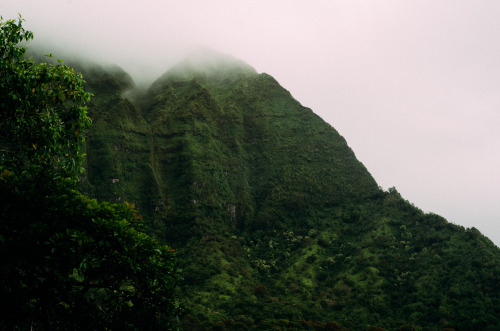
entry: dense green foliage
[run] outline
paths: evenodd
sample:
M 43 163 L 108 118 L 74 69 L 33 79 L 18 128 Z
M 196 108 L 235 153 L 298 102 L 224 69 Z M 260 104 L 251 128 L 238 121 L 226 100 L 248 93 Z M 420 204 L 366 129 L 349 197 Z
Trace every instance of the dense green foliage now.
M 475 229 L 467 229 L 451 224 L 435 214 L 426 214 L 402 198 L 395 189 L 382 191 L 339 134 L 310 110 L 302 106 L 268 74 L 258 74 L 245 63 L 215 55 L 203 55 L 203 59 L 189 58 L 162 76 L 145 93 L 135 90 L 130 78 L 123 71 L 95 66 L 84 67 L 89 89 L 96 95 L 88 110 L 95 121 L 86 146 L 88 175 L 85 181 L 88 192 L 108 201 L 132 200 L 150 220 L 150 230 L 176 247 L 185 280 L 182 289 L 190 314 L 182 321 L 186 329 L 342 329 L 336 322 L 352 329 L 402 328 L 410 330 L 414 324 L 429 329 L 453 328 L 459 330 L 500 328 L 500 250 Z
M 77 178 L 82 172 L 81 164 L 83 157 L 80 149 L 85 141 L 83 132 L 90 124 L 85 105 L 91 95 L 83 89 L 83 78 L 66 65 L 39 63 L 23 58 L 27 48 L 18 43 L 32 39 L 32 33 L 24 30 L 20 19 L 0 22 L 0 263 L 0 330 L 57 330 L 162 329 L 178 324 L 175 318 L 181 313 L 175 290 L 180 277 L 176 266 L 173 249 L 158 242 L 145 233 L 142 218 L 131 204 L 113 204 L 92 200 L 77 191 Z
M 23 58 L 27 47 L 17 45 L 33 38 L 33 34 L 22 27 L 22 18 L 17 19 L 0 23 L 0 121 L 1 125 L 0 142 L 2 171 L 17 171 L 12 176 L 34 176 L 30 173 L 43 166 L 45 172 L 51 171 L 54 176 L 70 176 L 80 171 L 81 156 L 80 147 L 84 139 L 83 132 L 90 124 L 85 105 L 91 95 L 83 89 L 83 80 L 81 74 L 76 73 L 69 67 L 61 64 L 57 65 L 41 64 Z
M 213 54 L 190 58 L 163 75 L 146 91 L 138 91 L 129 75 L 119 68 L 75 63 L 88 82 L 66 65 L 38 63 L 23 58 L 26 48 L 18 44 L 33 38 L 19 20 L 0 23 L 0 202 L 0 329 L 163 329 L 174 325 L 180 309 L 177 297 L 181 296 L 189 311 L 180 324 L 189 330 L 281 329 L 300 330 L 345 330 L 417 329 L 500 330 L 500 250 L 478 231 L 451 224 L 438 215 L 424 213 L 400 196 L 396 189 L 381 190 L 341 136 L 309 109 L 302 106 L 270 76 L 256 71 L 238 60 Z M 176 258 L 183 270 L 184 282 L 176 294 L 179 277 Z M 147 232 L 176 248 L 177 256 L 169 246 L 160 245 Z M 85 140 L 83 133 L 90 123 L 87 112 L 94 121 Z M 82 150 L 87 153 L 83 164 L 87 171 L 82 173 Z M 83 194 L 109 201 L 99 203 Z
M 0 210 L 2 268 L 0 275 L 0 328 L 25 330 L 31 327 L 47 329 L 76 330 L 121 329 L 157 329 L 168 326 L 179 308 L 174 291 L 178 278 L 172 249 L 167 246 L 159 246 L 157 242 L 143 232 L 142 222 L 129 206 L 99 203 L 71 190 L 58 189 L 54 192 L 43 191 L 43 187 L 37 189 L 38 195 L 23 189 L 23 195 L 13 194 L 9 186 L 2 183 L 1 196 L 5 206 Z

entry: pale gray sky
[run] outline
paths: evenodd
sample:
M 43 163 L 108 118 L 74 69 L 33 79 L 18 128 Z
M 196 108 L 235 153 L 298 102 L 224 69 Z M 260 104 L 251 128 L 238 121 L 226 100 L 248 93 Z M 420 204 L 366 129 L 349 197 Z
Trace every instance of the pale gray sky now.
M 259 71 L 271 74 L 300 102 L 313 110 L 342 134 L 356 154 L 383 188 L 395 186 L 404 197 L 426 212 L 434 212 L 457 224 L 477 228 L 499 246 L 500 238 L 500 0 L 424 0 L 264 1 L 214 0 L 210 1 L 128 0 L 4 0 L 0 6 L 0 14 L 6 19 L 15 18 L 20 12 L 26 20 L 25 26 L 35 33 L 35 40 L 54 51 L 64 48 L 98 60 L 117 63 L 143 84 L 156 78 L 198 44 L 239 57 Z

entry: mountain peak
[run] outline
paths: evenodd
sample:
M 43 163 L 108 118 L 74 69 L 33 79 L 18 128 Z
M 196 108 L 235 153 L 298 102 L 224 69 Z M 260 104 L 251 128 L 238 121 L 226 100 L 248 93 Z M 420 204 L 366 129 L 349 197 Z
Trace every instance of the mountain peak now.
M 177 249 L 180 268 L 184 270 L 183 300 L 193 314 L 185 319 L 184 329 L 192 329 L 212 322 L 234 330 L 239 322 L 253 329 L 270 329 L 271 320 L 285 327 L 305 328 L 305 320 L 335 321 L 353 329 L 366 329 L 368 325 L 383 325 L 393 329 L 408 323 L 418 323 L 430 329 L 499 329 L 498 308 L 500 304 L 500 250 L 476 230 L 459 227 L 434 214 L 426 214 L 406 200 L 394 189 L 383 191 L 336 130 L 309 109 L 302 106 L 268 74 L 256 74 L 254 69 L 234 57 L 208 50 L 193 53 L 161 77 L 136 106 L 101 80 L 91 110 L 95 120 L 86 140 L 88 178 L 81 184 L 96 197 L 110 201 L 133 201 L 157 236 Z
M 207 47 L 198 49 L 190 54 L 176 65 L 166 72 L 159 80 L 169 79 L 180 80 L 190 80 L 195 77 L 198 77 L 211 80 L 225 80 L 237 78 L 243 75 L 256 75 L 257 71 L 252 67 L 243 61 L 225 53 L 219 52 Z

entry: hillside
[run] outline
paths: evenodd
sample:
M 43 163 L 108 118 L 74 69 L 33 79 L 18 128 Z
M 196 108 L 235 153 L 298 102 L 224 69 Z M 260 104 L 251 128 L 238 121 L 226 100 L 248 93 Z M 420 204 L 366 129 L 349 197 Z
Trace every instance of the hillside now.
M 256 326 L 260 329 L 281 325 L 289 329 L 313 327 L 301 320 L 338 323 L 345 327 L 364 330 L 371 326 L 394 328 L 407 324 L 439 329 L 445 327 L 461 330 L 500 328 L 500 250 L 474 228 L 468 229 L 450 223 L 438 215 L 424 213 L 401 196 L 396 189 L 382 190 L 336 130 L 296 100 L 268 74 L 259 74 L 247 64 L 228 56 L 198 55 L 187 59 L 163 75 L 146 91 L 136 89 L 130 76 L 118 67 L 106 68 L 95 65 L 75 66 L 83 73 L 89 91 L 95 94 L 88 112 L 93 121 L 86 143 L 86 173 L 82 180 L 82 189 L 91 196 L 114 202 L 127 201 L 135 204 L 144 216 L 152 233 L 176 248 L 184 278 L 183 292 L 188 313 L 183 322 L 186 329 L 214 325 L 231 329 Z

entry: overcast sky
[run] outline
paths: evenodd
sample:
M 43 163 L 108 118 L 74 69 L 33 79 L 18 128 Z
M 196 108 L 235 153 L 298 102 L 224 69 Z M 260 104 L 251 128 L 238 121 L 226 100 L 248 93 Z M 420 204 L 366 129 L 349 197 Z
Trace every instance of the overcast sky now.
M 314 111 L 343 135 L 360 160 L 384 189 L 394 186 L 408 200 L 426 212 L 434 212 L 457 224 L 478 229 L 500 247 L 500 1 L 427 0 L 261 1 L 216 0 L 209 1 L 125 0 L 2 0 L 0 14 L 6 19 L 15 18 L 20 12 L 26 20 L 25 27 L 35 32 L 35 39 L 57 55 L 57 49 L 72 50 L 100 61 L 114 62 L 130 73 L 139 84 L 146 84 L 159 76 L 197 45 L 206 46 L 236 56 L 261 72 L 269 73 L 300 102 Z

